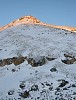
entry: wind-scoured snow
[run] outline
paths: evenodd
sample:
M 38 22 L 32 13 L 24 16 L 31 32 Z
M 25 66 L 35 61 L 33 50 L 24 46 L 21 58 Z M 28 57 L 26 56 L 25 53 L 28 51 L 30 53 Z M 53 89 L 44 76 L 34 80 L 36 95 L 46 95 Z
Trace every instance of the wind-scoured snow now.
M 38 24 L 20 24 L 13 27 L 10 27 L 0 32 L 0 58 L 1 60 L 14 57 L 19 57 L 21 56 L 35 59 L 37 62 L 40 58 L 41 57 L 48 57 L 55 58 L 54 60 L 48 61 L 46 58 L 46 62 L 45 64 L 41 66 L 33 67 L 29 64 L 28 63 L 26 59 L 23 63 L 22 63 L 16 66 L 13 63 L 9 65 L 6 65 L 2 67 L 0 65 L 0 100 L 76 100 L 76 34 L 72 32 L 72 33 L 68 31 L 61 29 L 54 28 Z M 66 64 L 61 61 L 64 60 L 71 59 L 73 58 L 65 57 L 64 54 L 69 55 L 67 56 L 71 55 L 75 60 L 74 63 Z M 24 88 L 21 88 L 21 84 L 25 85 L 24 86 Z M 27 90 L 27 94 L 26 92 Z M 25 95 L 24 93 L 25 91 Z

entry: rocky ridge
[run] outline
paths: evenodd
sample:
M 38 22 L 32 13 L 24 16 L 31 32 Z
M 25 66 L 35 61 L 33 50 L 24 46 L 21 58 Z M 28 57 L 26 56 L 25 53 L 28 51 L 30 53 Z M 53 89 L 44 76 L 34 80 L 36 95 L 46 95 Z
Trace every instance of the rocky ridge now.
M 76 28 L 74 27 L 64 26 L 60 26 L 49 24 L 44 23 L 39 20 L 36 18 L 32 16 L 25 16 L 23 17 L 22 17 L 6 25 L 2 27 L 0 27 L 0 31 L 2 31 L 10 27 L 12 27 L 22 24 L 38 24 L 44 26 L 48 26 L 53 28 L 57 28 L 67 30 L 72 32 L 76 32 Z

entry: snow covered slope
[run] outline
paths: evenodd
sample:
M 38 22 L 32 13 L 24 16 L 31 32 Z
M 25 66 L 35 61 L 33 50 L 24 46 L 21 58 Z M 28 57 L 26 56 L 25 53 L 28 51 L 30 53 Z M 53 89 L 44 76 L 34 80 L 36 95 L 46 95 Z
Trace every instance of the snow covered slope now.
M 0 31 L 0 100 L 76 100 L 76 33 L 71 32 L 66 30 L 60 29 L 55 28 L 44 25 L 43 24 L 42 22 L 38 21 L 37 19 L 32 22 L 27 23 L 27 21 L 26 20 L 26 24 L 22 18 L 22 24 L 21 22 L 16 24 L 15 22 L 11 28 L 11 26 L 5 29 L 7 30 Z

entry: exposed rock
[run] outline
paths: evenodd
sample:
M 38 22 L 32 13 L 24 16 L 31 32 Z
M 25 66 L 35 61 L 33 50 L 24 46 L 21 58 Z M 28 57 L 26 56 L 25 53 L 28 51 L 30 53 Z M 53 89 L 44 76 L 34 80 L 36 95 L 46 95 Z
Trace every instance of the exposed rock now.
M 44 56 L 42 57 L 41 55 L 40 60 L 37 61 L 33 58 L 29 58 L 21 56 L 22 57 L 17 57 L 9 58 L 1 60 L 0 61 L 0 66 L 3 66 L 12 64 L 12 63 L 16 66 L 24 62 L 25 60 L 25 58 L 28 62 L 28 64 L 32 65 L 34 67 L 41 66 L 45 64 L 46 62 L 46 60 Z
M 63 87 L 70 82 L 63 80 L 62 81 L 59 86 L 59 87 Z
M 61 60 L 63 63 L 68 64 L 73 64 L 76 60 L 76 58 L 70 54 L 64 54 L 64 55 L 66 59 L 67 60 Z
M 30 91 L 35 91 L 39 90 L 38 87 L 38 85 L 34 85 L 32 86 Z
M 8 95 L 13 95 L 14 94 L 14 90 L 10 90 L 9 92 L 8 90 Z
M 22 89 L 24 89 L 25 85 L 26 84 L 22 83 L 18 86 Z
M 60 91 L 60 88 L 58 87 L 54 90 Z
M 19 94 L 19 96 L 23 97 L 21 98 L 26 98 L 30 96 L 29 91 L 24 91 L 24 92 Z
M 51 84 L 47 83 L 46 82 L 46 86 L 51 86 Z
M 51 92 L 53 90 L 53 86 L 50 86 L 49 89 Z
M 41 83 L 43 89 L 44 87 L 45 89 L 45 87 L 44 83 Z
M 50 61 L 55 60 L 57 58 L 46 57 L 47 60 Z
M 4 65 L 3 64 L 2 60 L 0 60 L 0 66 Z
M 63 90 L 69 90 L 67 88 L 63 88 Z
M 28 63 L 28 64 L 32 65 L 34 67 L 38 66 L 38 65 L 34 59 L 33 58 L 29 58 L 27 59 Z
M 12 62 L 11 58 L 9 58 L 1 60 L 1 62 L 0 66 L 3 66 L 12 64 Z
M 27 59 L 28 63 L 29 64 L 33 66 L 34 67 L 41 66 L 45 64 L 46 62 L 46 61 L 45 57 L 41 57 L 41 59 L 37 61 L 32 58 L 29 58 Z
M 24 62 L 25 61 L 25 57 L 14 57 L 13 56 L 12 61 L 14 64 L 14 65 L 18 65 Z
M 72 84 L 72 87 L 76 87 L 76 84 Z
M 37 97 L 37 99 L 40 99 L 40 97 Z
M 12 72 L 15 72 L 17 70 L 13 69 L 12 68 Z
M 76 60 L 75 58 L 70 59 L 72 60 L 67 59 L 65 60 L 61 60 L 63 63 L 68 64 L 73 64 Z
M 76 95 L 76 92 L 73 92 L 73 95 Z M 75 99 L 74 98 L 74 100 L 75 100 Z
M 5 61 L 6 63 L 4 64 L 8 65 L 12 64 L 12 59 L 10 58 L 9 58 L 5 59 Z
M 66 35 L 68 34 L 66 33 L 65 33 Z
M 24 62 L 26 58 L 27 57 L 12 57 L 14 58 L 9 58 L 1 60 L 0 61 L 0 66 L 2 66 L 9 65 L 13 63 L 14 65 L 18 65 Z
M 64 54 L 65 57 L 67 58 L 67 57 L 71 58 L 75 58 L 75 57 L 69 54 Z
M 52 72 L 56 72 L 58 70 L 55 68 L 51 68 L 50 71 Z

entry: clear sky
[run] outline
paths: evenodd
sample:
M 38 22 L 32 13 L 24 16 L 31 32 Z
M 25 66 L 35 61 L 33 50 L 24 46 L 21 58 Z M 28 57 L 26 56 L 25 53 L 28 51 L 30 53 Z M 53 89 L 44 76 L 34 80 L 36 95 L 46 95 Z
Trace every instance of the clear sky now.
M 31 15 L 37 18 L 43 22 L 51 24 L 60 25 L 72 26 L 76 27 L 76 0 L 0 0 L 0 26 L 6 25 L 7 24 L 13 21 L 18 18 L 23 17 L 21 16 Z

